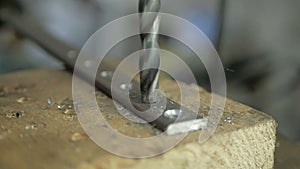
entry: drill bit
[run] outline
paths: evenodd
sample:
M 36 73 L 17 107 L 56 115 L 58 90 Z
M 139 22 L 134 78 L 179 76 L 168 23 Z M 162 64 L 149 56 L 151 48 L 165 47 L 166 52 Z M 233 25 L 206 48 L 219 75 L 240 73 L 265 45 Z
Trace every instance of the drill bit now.
M 140 26 L 140 32 L 141 32 L 140 36 L 143 48 L 144 51 L 140 57 L 139 63 L 139 67 L 141 71 L 140 74 L 140 87 L 142 99 L 143 102 L 149 102 L 149 96 L 154 90 L 158 88 L 159 74 L 160 57 L 158 41 L 158 35 L 160 20 L 158 14 L 161 5 L 160 0 L 139 0 Z M 148 12 L 153 12 L 151 14 Z

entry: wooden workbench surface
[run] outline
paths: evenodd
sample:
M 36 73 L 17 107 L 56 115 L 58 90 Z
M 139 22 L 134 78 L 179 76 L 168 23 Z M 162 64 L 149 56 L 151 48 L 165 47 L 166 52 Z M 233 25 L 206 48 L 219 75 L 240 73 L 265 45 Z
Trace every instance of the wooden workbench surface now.
M 223 117 L 216 132 L 205 144 L 198 144 L 199 132 L 190 133 L 180 144 L 165 154 L 147 159 L 128 159 L 119 157 L 102 150 L 85 135 L 73 111 L 60 110 L 54 105 L 48 105 L 48 97 L 52 102 L 59 103 L 70 102 L 72 98 L 71 87 L 72 75 L 64 71 L 46 70 L 30 70 L 0 76 L 0 169 L 7 169 L 96 169 L 125 169 L 129 168 L 140 169 L 164 168 L 168 169 L 220 168 L 273 168 L 274 158 L 276 126 L 274 119 L 267 115 L 254 109 L 228 99 Z M 105 103 L 102 108 L 110 124 L 115 128 L 128 135 L 136 137 L 146 137 L 155 135 L 155 130 L 149 125 L 132 125 L 119 115 L 113 105 L 112 101 L 99 92 L 96 100 L 100 103 Z M 176 84 L 169 80 L 161 80 L 161 87 L 168 95 L 176 99 Z M 201 113 L 207 113 L 211 95 L 200 87 L 201 97 Z

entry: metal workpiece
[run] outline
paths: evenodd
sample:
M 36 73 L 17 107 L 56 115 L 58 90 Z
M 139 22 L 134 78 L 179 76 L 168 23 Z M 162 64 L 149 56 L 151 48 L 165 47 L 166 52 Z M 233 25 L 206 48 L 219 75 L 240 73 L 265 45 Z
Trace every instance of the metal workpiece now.
M 148 103 L 143 102 L 142 97 L 143 97 L 138 89 L 139 83 L 135 80 L 130 81 L 130 88 L 126 88 L 120 87 L 125 84 L 118 83 L 112 84 L 112 75 L 103 79 L 100 75 L 96 77 L 96 85 L 98 89 L 99 89 L 111 97 L 118 103 L 126 109 L 133 113 L 138 117 L 150 124 L 154 127 L 171 135 L 185 133 L 197 130 L 206 128 L 206 121 L 202 116 L 195 112 L 187 108 L 168 98 L 164 98 L 159 93 L 153 96 L 151 95 Z M 103 63 L 100 67 L 99 74 L 102 72 L 108 72 L 107 70 L 111 70 L 109 72 L 113 72 L 107 64 Z M 127 75 L 120 72 L 116 72 L 120 74 L 119 76 L 125 76 Z M 184 127 L 178 130 L 178 126 L 186 126 Z M 199 119 L 202 122 L 199 126 Z M 160 92 L 158 90 L 152 93 Z
M 66 43 L 56 38 L 43 29 L 43 27 L 22 15 L 16 12 L 7 9 L 5 10 L 0 10 L 0 20 L 5 24 L 12 28 L 16 33 L 17 34 L 30 40 L 34 42 L 46 51 L 57 59 L 63 62 L 67 69 L 72 70 L 75 64 L 76 60 L 77 59 L 70 59 L 70 56 L 67 56 L 70 54 L 74 51 L 80 51 L 75 48 L 74 48 Z
M 142 46 L 144 51 L 141 55 L 139 64 L 140 68 L 140 88 L 143 102 L 148 102 L 149 96 L 151 92 L 158 88 L 159 78 L 160 53 L 159 50 L 158 39 L 159 35 L 158 35 L 160 23 L 160 18 L 158 14 L 161 6 L 160 0 L 139 0 L 140 26 L 140 34 Z M 147 51 L 148 48 L 151 51 Z

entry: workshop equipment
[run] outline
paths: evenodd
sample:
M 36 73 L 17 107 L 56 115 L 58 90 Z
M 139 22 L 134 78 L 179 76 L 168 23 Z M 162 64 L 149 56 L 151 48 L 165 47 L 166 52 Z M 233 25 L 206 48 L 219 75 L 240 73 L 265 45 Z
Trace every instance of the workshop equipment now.
M 168 99 L 163 113 L 150 111 L 151 103 L 145 101 L 150 93 L 155 89 L 158 83 L 158 69 L 145 69 L 141 74 L 141 92 L 139 92 L 136 86 L 140 85 L 135 81 L 132 82 L 133 86 L 130 93 L 134 93 L 135 98 L 130 98 L 132 106 L 127 107 L 129 104 L 123 90 L 119 88 L 115 88 L 111 89 L 111 78 L 101 78 L 101 73 L 104 71 L 113 71 L 114 67 L 110 67 L 108 63 L 103 63 L 99 70 L 99 76 L 96 76 L 95 83 L 96 87 L 111 97 L 111 90 L 113 90 L 117 93 L 119 93 L 119 97 L 114 98 L 117 102 L 137 115 L 137 116 L 150 123 L 157 128 L 170 134 L 178 134 L 201 129 L 207 127 L 207 120 L 197 113 L 192 111 L 187 108 L 183 107 L 174 101 Z M 78 53 L 79 50 L 55 38 L 42 29 L 39 25 L 30 21 L 23 16 L 11 10 L 11 6 L 6 6 L 7 8 L 1 8 L 0 13 L 0 19 L 12 27 L 17 33 L 34 41 L 43 48 L 55 57 L 63 62 L 69 70 L 73 70 L 77 57 L 74 53 Z M 148 67 L 154 65 L 158 68 L 159 64 L 159 53 L 153 52 L 149 55 L 141 57 L 141 67 Z M 154 34 L 142 34 L 141 38 L 144 43 L 144 49 L 151 47 L 158 47 L 157 42 L 157 33 L 152 33 Z M 140 11 L 158 11 L 160 6 L 158 1 L 141 1 L 140 6 Z M 93 76 L 91 78 L 89 72 L 86 72 L 86 67 L 83 66 L 80 70 L 77 71 L 79 76 L 93 84 L 94 84 Z M 159 17 L 155 16 L 154 21 L 149 22 L 151 29 L 153 29 L 157 32 L 159 26 Z M 148 22 L 141 21 L 141 28 L 145 30 L 144 25 L 149 26 Z M 143 18 L 143 12 L 142 14 L 142 20 L 148 20 L 149 18 Z M 146 113 L 140 113 L 140 111 L 144 111 Z M 161 115 L 157 118 L 156 118 L 158 114 Z M 142 99 L 145 102 L 141 102 Z
M 160 0 L 140 0 L 139 3 L 140 23 L 141 37 L 142 45 L 144 50 L 149 49 L 151 51 L 145 51 L 142 55 L 140 59 L 140 86 L 142 98 L 144 102 L 148 102 L 149 96 L 151 92 L 158 88 L 159 74 L 160 55 L 159 51 L 158 38 L 159 34 L 158 33 L 159 29 L 160 21 L 158 14 L 160 7 Z M 148 12 L 156 12 L 152 14 L 152 15 Z M 151 33 L 144 33 L 146 32 L 153 32 Z
M 162 155 L 147 159 L 133 159 L 118 157 L 98 147 L 84 133 L 82 127 L 76 119 L 76 115 L 70 114 L 51 106 L 47 108 L 53 101 L 62 101 L 71 97 L 72 76 L 65 71 L 49 70 L 28 70 L 0 76 L 0 151 L 0 168 L 21 168 L 26 169 L 49 168 L 103 169 L 147 169 L 158 168 L 171 169 L 218 168 L 273 168 L 277 124 L 273 118 L 252 108 L 227 99 L 224 115 L 214 135 L 204 144 L 199 144 L 198 140 L 200 131 L 193 132 L 186 137 L 174 148 Z M 127 121 L 118 113 L 111 99 L 99 93 L 98 102 L 108 104 L 102 107 L 106 113 L 106 118 L 110 118 L 109 124 L 117 128 L 121 126 L 126 135 L 139 138 L 156 136 L 156 130 L 148 124 L 138 125 Z M 24 29 L 20 28 L 18 32 L 23 34 L 28 33 L 34 41 L 38 42 L 44 49 L 70 61 L 66 56 L 73 58 L 75 50 L 45 34 L 40 34 L 35 25 L 29 22 L 24 22 Z M 171 79 L 161 78 L 161 89 L 169 89 L 166 93 L 172 97 L 180 97 L 176 94 L 177 86 Z M 201 113 L 206 114 L 208 113 L 212 95 L 203 89 L 199 88 L 201 95 Z M 20 24 L 20 18 L 14 17 L 9 22 L 16 30 Z M 72 66 L 71 62 L 65 62 L 67 66 Z M 196 98 L 191 97 L 186 101 L 192 101 Z M 39 35 L 46 39 L 41 39 L 35 35 Z M 52 44 L 48 40 L 57 42 Z M 98 87 L 103 83 L 99 81 Z M 52 100 L 48 101 L 51 96 Z

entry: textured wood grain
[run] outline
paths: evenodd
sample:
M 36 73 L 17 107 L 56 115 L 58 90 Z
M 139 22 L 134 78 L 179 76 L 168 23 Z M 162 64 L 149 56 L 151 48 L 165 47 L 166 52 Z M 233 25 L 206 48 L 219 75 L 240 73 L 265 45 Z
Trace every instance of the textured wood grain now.
M 76 115 L 59 110 L 55 105 L 47 106 L 47 99 L 51 98 L 53 102 L 60 103 L 71 98 L 71 76 L 68 72 L 49 70 L 32 70 L 5 75 L 0 77 L 0 168 L 9 169 L 22 168 L 26 169 L 61 168 L 69 169 L 73 168 L 82 169 L 132 169 L 164 168 L 169 169 L 222 168 L 273 168 L 274 159 L 276 124 L 273 118 L 252 108 L 228 99 L 222 121 L 213 136 L 204 144 L 198 144 L 199 132 L 190 133 L 180 144 L 165 154 L 147 159 L 126 159 L 111 154 L 101 149 L 86 136 L 77 120 Z M 124 118 L 118 114 L 110 99 L 98 92 L 97 101 L 103 105 L 100 109 L 107 112 L 106 116 L 112 126 L 125 134 L 136 137 L 147 137 L 155 135 L 155 130 L 149 125 L 132 125 Z M 161 83 L 161 88 L 173 99 L 178 99 L 177 85 L 172 80 L 164 79 Z M 200 88 L 201 100 L 201 113 L 206 114 L 209 106 L 211 94 Z

